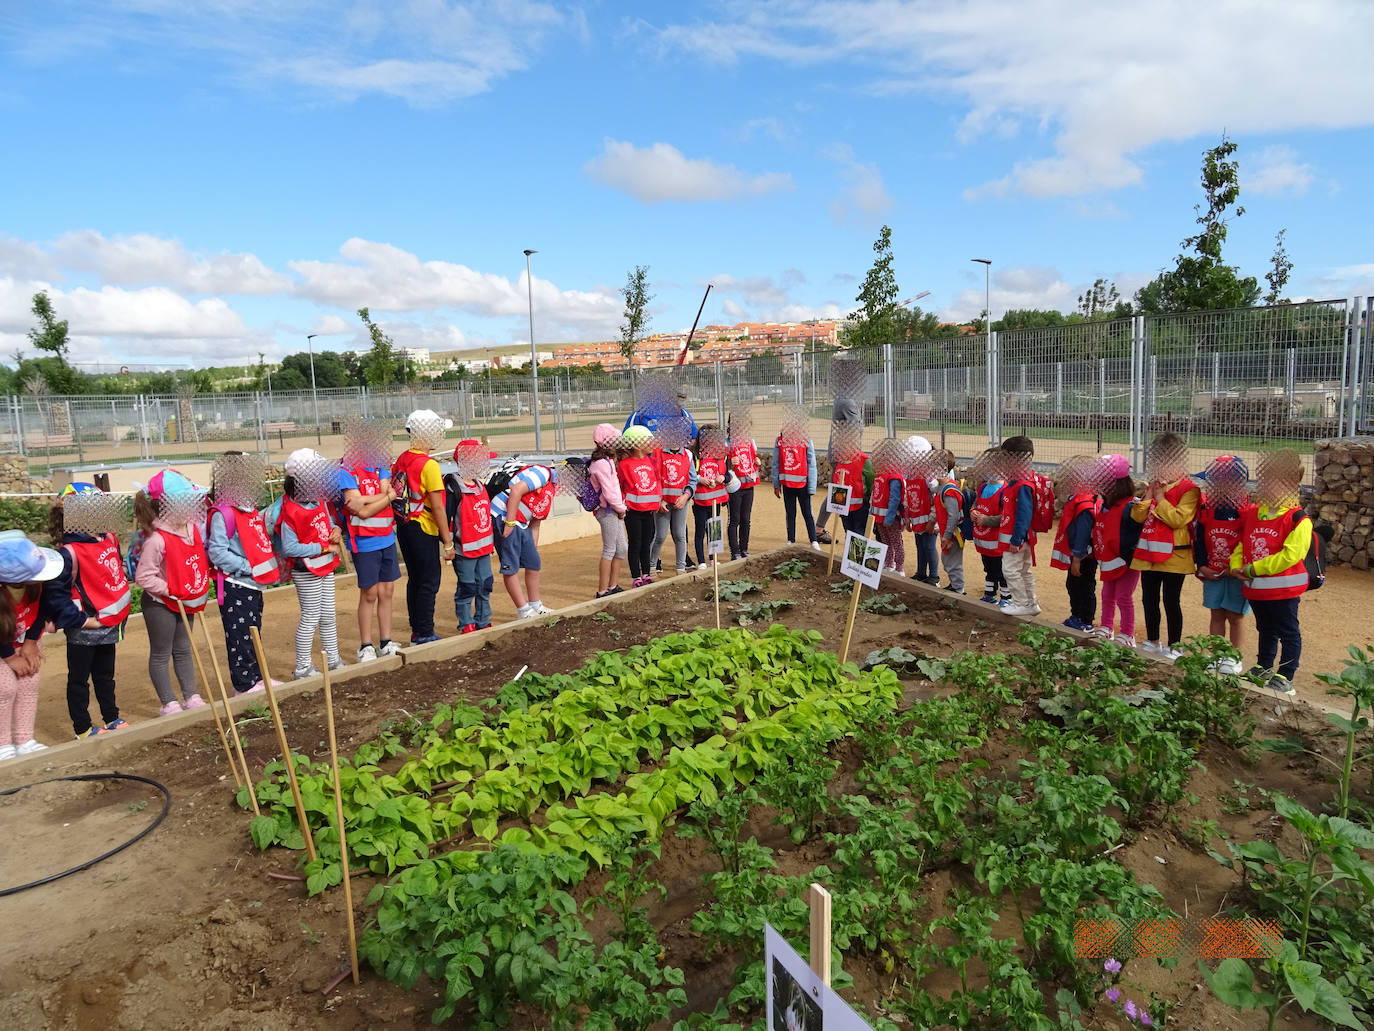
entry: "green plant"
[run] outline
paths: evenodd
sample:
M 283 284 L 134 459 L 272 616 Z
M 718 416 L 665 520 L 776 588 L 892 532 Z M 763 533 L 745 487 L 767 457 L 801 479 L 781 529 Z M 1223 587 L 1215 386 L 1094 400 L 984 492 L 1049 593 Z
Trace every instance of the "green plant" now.
M 830 583 L 830 589 L 831 593 L 841 595 L 851 593 L 854 588 L 854 582 L 848 579 Z
M 828 756 L 828 745 L 839 733 L 835 727 L 820 727 L 793 738 L 790 753 L 765 766 L 755 784 L 763 801 L 777 810 L 775 821 L 788 829 L 794 843 L 799 844 L 811 837 L 819 820 L 823 819 L 832 808 L 832 801 L 828 793 L 828 785 L 840 765 Z
M 611 622 L 615 619 L 614 615 L 607 611 L 602 610 L 592 614 L 591 619 L 596 622 Z
M 762 601 L 742 604 L 736 608 L 736 614 L 737 622 L 742 626 L 748 626 L 758 622 L 772 622 L 777 613 L 793 607 L 794 603 L 791 599 L 778 599 L 780 600 Z
M 303 935 L 308 940 L 310 944 L 318 944 L 321 939 L 319 933 L 315 931 L 303 921 L 298 921 L 299 925 Z
M 727 602 L 739 601 L 748 594 L 761 592 L 767 589 L 767 581 L 758 582 L 744 579 L 738 580 L 720 580 L 715 587 L 708 587 L 705 597 L 708 601 L 715 600 L 718 593 L 720 601 Z
M 698 798 L 690 803 L 678 827 L 678 836 L 701 839 L 717 857 L 723 871 L 738 872 L 741 867 L 741 858 L 744 851 L 739 834 L 747 821 L 753 806 L 760 801 L 754 789 L 737 789 L 722 793 L 710 804 Z
M 896 594 L 888 593 L 880 593 L 869 596 L 859 602 L 859 608 L 870 613 L 882 615 L 894 615 L 908 611 L 907 605 L 899 600 Z
M 794 558 L 785 561 L 776 566 L 773 571 L 773 575 L 786 580 L 798 580 L 804 578 L 808 571 L 808 564 L 805 560 Z
M 947 666 L 943 661 L 926 656 L 919 656 L 900 647 L 891 647 L 872 651 L 866 657 L 861 668 L 865 670 L 870 670 L 880 665 L 888 666 L 904 679 L 919 677 L 934 681 L 942 680 Z
M 131 814 L 136 814 L 146 809 L 149 803 L 147 800 L 139 800 L 129 804 L 129 810 Z
M 1255 721 L 1248 711 L 1248 700 L 1244 692 L 1235 685 L 1234 678 L 1221 674 L 1217 668 L 1218 660 L 1225 658 L 1239 659 L 1240 653 L 1223 638 L 1215 636 L 1192 637 L 1182 642 L 1182 655 L 1175 662 L 1175 668 L 1183 671 L 1183 675 L 1172 680 L 1166 692 L 1170 708 L 1179 725 L 1196 724 L 1206 733 L 1237 749 L 1243 749 L 1251 743 L 1255 728 Z

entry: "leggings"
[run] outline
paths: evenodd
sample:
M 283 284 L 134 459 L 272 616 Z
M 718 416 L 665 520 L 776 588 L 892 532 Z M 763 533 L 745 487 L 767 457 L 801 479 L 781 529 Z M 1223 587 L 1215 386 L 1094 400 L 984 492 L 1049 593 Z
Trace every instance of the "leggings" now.
M 751 486 L 738 489 L 735 493 L 729 496 L 728 507 L 729 516 L 727 532 L 729 549 L 732 558 L 741 558 L 748 554 L 755 489 Z
M 149 653 L 148 668 L 150 679 L 162 705 L 177 701 L 171 682 L 168 666 L 169 659 L 185 700 L 197 695 L 197 687 L 191 641 L 179 613 L 145 595 L 143 610 L 145 626 L 149 637 Z M 193 627 L 196 616 L 188 614 L 188 619 Z
M 1187 574 L 1146 570 L 1141 572 L 1142 599 L 1146 628 L 1146 640 L 1151 641 L 1160 641 L 1161 608 L 1161 593 L 1168 634 L 1166 643 L 1171 647 L 1181 640 L 1183 619 L 1181 605 L 1181 592 Z
M 688 561 L 687 538 L 687 508 L 676 509 L 670 500 L 667 511 L 656 513 L 654 538 L 652 543 L 650 572 L 659 561 L 663 547 L 670 535 L 674 542 L 674 565 L 679 572 L 684 570 Z
M 1115 616 L 1119 615 L 1119 635 L 1126 637 L 1133 638 L 1135 634 L 1135 608 L 1134 595 L 1141 576 L 1139 571 L 1128 569 L 1119 577 L 1112 580 L 1103 580 L 1101 584 L 1101 626 L 1108 630 L 1112 629 Z
M 797 508 L 800 507 L 809 542 L 814 542 L 817 538 L 811 504 L 811 495 L 805 487 L 789 487 L 783 486 L 782 491 L 785 507 L 786 531 L 788 542 L 795 543 L 796 533 L 796 520 Z
M 1092 554 L 1080 557 L 1080 574 L 1076 576 L 1070 570 L 1066 575 L 1066 589 L 1069 596 L 1071 614 L 1085 624 L 1095 624 L 1097 605 L 1096 578 L 1097 562 Z
M 233 689 L 239 693 L 246 692 L 263 679 L 250 634 L 250 627 L 262 625 L 263 597 L 261 590 L 245 587 L 226 581 L 224 585 L 224 600 L 221 606 L 221 618 L 226 643 L 227 659 Z
M 300 612 L 300 620 L 295 637 L 295 676 L 304 677 L 314 665 L 312 655 L 315 635 L 317 630 L 330 669 L 341 667 L 336 620 L 336 582 L 333 575 L 317 576 L 306 571 L 296 571 L 293 575 L 293 585 L 296 591 Z
M 67 703 L 75 734 L 80 737 L 91 728 L 92 722 L 89 713 L 90 682 L 92 681 L 103 724 L 107 724 L 120 717 L 115 697 L 116 644 L 90 645 L 74 644 L 69 638 L 66 644 L 67 666 Z
M 655 531 L 655 511 L 638 511 L 631 509 L 626 511 L 625 526 L 628 542 L 628 556 L 631 575 L 635 580 L 650 575 L 652 568 L 651 554 Z
M 707 562 L 706 543 L 707 524 L 714 514 L 714 506 L 693 504 L 694 524 L 694 542 L 698 565 L 703 565 Z
M 624 519 L 611 510 L 606 508 L 599 508 L 595 515 L 601 530 L 602 546 L 601 559 L 626 559 L 628 549 Z
M 39 672 L 18 678 L 8 663 L 0 661 L 0 745 L 22 745 L 33 739 L 38 701 Z
M 888 549 L 885 556 L 885 568 L 900 572 L 904 570 L 905 562 L 904 534 L 900 524 L 875 523 L 874 534 L 878 541 L 887 545 Z

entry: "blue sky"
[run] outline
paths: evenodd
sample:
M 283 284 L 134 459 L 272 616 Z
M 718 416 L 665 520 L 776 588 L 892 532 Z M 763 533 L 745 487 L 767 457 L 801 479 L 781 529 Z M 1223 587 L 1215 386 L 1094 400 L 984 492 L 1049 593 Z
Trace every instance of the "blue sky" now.
M 707 281 L 715 284 L 703 321 L 786 320 L 849 312 L 880 224 L 892 225 L 901 293 L 953 320 L 983 309 L 983 271 L 969 257 L 993 258 L 993 307 L 1071 307 L 1083 286 L 1102 275 L 1130 293 L 1171 260 L 1191 226 L 1200 154 L 1226 131 L 1238 142 L 1245 215 L 1232 224 L 1227 259 L 1260 276 L 1281 227 L 1295 266 L 1289 296 L 1332 297 L 1374 292 L 1367 181 L 1374 154 L 1374 67 L 1367 59 L 1374 5 L 1360 0 L 1144 0 L 1133 5 L 1064 0 L 879 0 L 816 4 L 762 0 L 694 4 L 272 0 L 53 0 L 0 5 L 0 111 L 9 145 L 0 173 L 0 351 L 23 346 L 32 292 L 49 289 L 84 359 L 206 364 L 300 351 L 312 331 L 320 348 L 360 346 L 356 308 L 368 305 L 399 343 L 436 348 L 501 345 L 528 340 L 523 248 L 533 248 L 536 337 L 541 343 L 615 336 L 622 305 L 617 289 L 635 263 L 651 267 L 654 330 L 686 329 Z

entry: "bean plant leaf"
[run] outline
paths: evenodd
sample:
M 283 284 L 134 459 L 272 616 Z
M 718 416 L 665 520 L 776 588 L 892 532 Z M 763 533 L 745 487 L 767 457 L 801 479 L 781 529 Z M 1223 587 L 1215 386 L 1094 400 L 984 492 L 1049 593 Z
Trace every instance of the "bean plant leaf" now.
M 793 558 L 783 562 L 774 568 L 773 575 L 786 580 L 798 580 L 804 578 L 807 572 L 808 564 L 802 559 Z
M 767 581 L 758 582 L 745 579 L 739 580 L 721 580 L 718 585 L 719 599 L 726 602 L 739 601 L 748 594 L 761 592 L 766 589 L 768 585 Z M 708 587 L 705 597 L 707 601 L 715 599 L 717 590 Z
M 859 602 L 859 608 L 867 612 L 882 615 L 894 615 L 908 611 L 907 605 L 897 599 L 897 595 L 890 593 L 882 593 L 873 595 Z
M 1270 993 L 1256 991 L 1254 987 L 1255 977 L 1249 965 L 1243 960 L 1236 958 L 1229 958 L 1222 961 L 1214 973 L 1204 963 L 1199 962 L 1199 968 L 1216 995 L 1222 1002 L 1236 1009 L 1244 1010 L 1266 1007 L 1277 1002 L 1277 997 Z
M 772 622 L 776 613 L 793 607 L 794 603 L 791 599 L 779 599 L 781 600 L 762 601 L 742 604 L 736 610 L 737 622 L 742 626 L 749 626 L 756 622 Z

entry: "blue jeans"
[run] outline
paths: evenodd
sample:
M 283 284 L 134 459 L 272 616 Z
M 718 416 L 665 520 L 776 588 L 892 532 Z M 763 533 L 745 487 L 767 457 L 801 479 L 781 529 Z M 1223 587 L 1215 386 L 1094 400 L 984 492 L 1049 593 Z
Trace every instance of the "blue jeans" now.
M 458 584 L 454 600 L 456 617 L 460 628 L 474 623 L 479 629 L 489 626 L 491 622 L 490 596 L 493 588 L 493 579 L 490 554 L 474 558 L 467 558 L 460 555 L 453 560 L 453 567 L 457 575 Z
M 938 582 L 940 568 L 939 563 L 938 535 L 934 533 L 914 533 L 917 563 L 915 579 L 930 582 Z
M 1258 634 L 1258 666 L 1266 670 L 1274 668 L 1275 660 L 1279 658 L 1276 672 L 1290 681 L 1296 676 L 1302 649 L 1302 641 L 1298 614 L 1300 598 L 1272 600 L 1250 600 Z M 1280 646 L 1283 653 L 1279 659 Z

